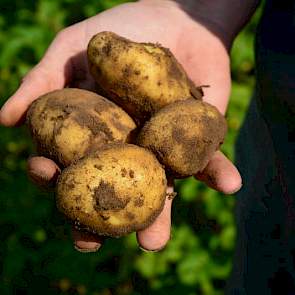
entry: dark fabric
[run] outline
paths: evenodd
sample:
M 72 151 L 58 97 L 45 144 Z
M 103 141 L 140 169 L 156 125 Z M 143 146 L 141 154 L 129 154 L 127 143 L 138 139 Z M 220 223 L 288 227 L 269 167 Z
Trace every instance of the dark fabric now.
M 227 294 L 276 294 L 285 295 L 295 291 L 293 262 L 294 236 L 288 232 L 288 204 L 285 199 L 282 183 L 282 168 L 275 151 L 271 136 L 265 121 L 261 118 L 257 108 L 256 99 L 252 99 L 245 121 L 240 131 L 236 146 L 236 164 L 241 174 L 243 181 L 243 187 L 236 195 L 237 200 L 236 209 L 236 218 L 238 230 L 238 235 L 232 275 L 228 283 Z
M 256 65 L 257 82 L 256 91 L 251 103 L 236 144 L 236 164 L 241 174 L 243 181 L 243 187 L 237 194 L 236 217 L 238 229 L 238 236 L 234 259 L 233 271 L 228 283 L 226 294 L 271 294 L 295 294 L 295 275 L 294 264 L 295 242 L 295 80 L 295 1 L 267 1 L 264 14 L 257 31 L 256 46 Z

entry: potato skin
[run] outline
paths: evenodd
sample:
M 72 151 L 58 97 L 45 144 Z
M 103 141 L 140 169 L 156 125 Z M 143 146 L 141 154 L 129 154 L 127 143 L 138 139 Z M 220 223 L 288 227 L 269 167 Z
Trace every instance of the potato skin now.
M 190 97 L 201 99 L 203 95 L 201 87 L 195 87 L 193 83 L 186 74 L 183 68 L 177 61 L 169 49 L 163 47 L 158 44 L 146 43 L 136 43 L 110 32 L 101 32 L 94 36 L 90 41 L 88 47 L 88 59 L 90 71 L 98 85 L 98 91 L 103 95 L 113 100 L 131 115 L 134 120 L 139 124 L 147 120 L 157 111 L 161 108 L 175 101 L 184 100 Z
M 185 101 L 176 102 L 163 108 L 144 125 L 137 138 L 137 144 L 150 150 L 156 155 L 158 159 L 172 175 L 178 178 L 184 178 L 195 174 L 205 168 L 213 154 L 223 142 L 227 129 L 226 119 L 220 114 L 217 108 L 205 102 L 190 99 Z
M 128 142 L 130 137 L 131 131 L 136 128 L 134 121 L 119 107 L 113 103 L 95 93 L 85 90 L 73 88 L 66 88 L 61 90 L 57 90 L 44 95 L 33 102 L 28 111 L 27 116 L 27 123 L 37 147 L 38 153 L 56 161 L 61 167 L 65 167 L 92 151 L 107 143 L 114 142 Z
M 111 144 L 104 147 L 100 150 L 82 159 L 64 170 L 58 179 L 56 199 L 58 209 L 68 218 L 73 221 L 77 228 L 98 234 L 114 237 L 118 237 L 144 228 L 151 224 L 160 213 L 163 208 L 166 195 L 166 188 L 167 182 L 164 170 L 153 154 L 147 150 L 137 146 L 129 144 Z

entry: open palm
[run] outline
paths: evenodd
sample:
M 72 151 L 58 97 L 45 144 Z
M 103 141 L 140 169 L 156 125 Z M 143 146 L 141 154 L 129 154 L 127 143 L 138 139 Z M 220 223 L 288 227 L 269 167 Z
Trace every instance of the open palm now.
M 214 34 L 206 25 L 189 17 L 176 3 L 168 1 L 140 1 L 140 2 L 121 5 L 65 29 L 58 34 L 39 63 L 27 74 L 19 88 L 11 98 L 5 103 L 0 113 L 0 124 L 7 126 L 14 126 L 22 123 L 28 108 L 32 101 L 41 95 L 50 91 L 68 86 L 94 90 L 94 81 L 89 74 L 86 53 L 87 44 L 92 36 L 101 31 L 111 31 L 135 41 L 144 42 L 157 42 L 170 49 L 185 69 L 192 80 L 198 85 L 210 84 L 211 88 L 206 88 L 204 100 L 216 106 L 221 112 L 225 114 L 230 90 L 230 82 L 229 59 L 226 47 L 218 34 Z M 241 186 L 241 178 L 236 168 L 221 152 L 217 151 L 203 172 L 195 176 L 214 189 L 227 194 L 237 191 Z M 158 250 L 164 247 L 170 237 L 172 199 L 167 197 L 164 209 L 153 224 L 146 229 L 137 233 L 137 239 L 142 248 L 150 250 Z M 28 173 L 35 182 L 42 185 L 47 185 L 55 181 L 60 169 L 54 162 L 43 157 L 31 157 L 28 162 Z M 76 247 L 81 250 L 90 251 L 98 249 L 102 242 L 102 238 L 91 234 L 81 233 L 73 229 L 73 236 Z M 168 193 L 173 191 L 172 185 L 168 189 Z

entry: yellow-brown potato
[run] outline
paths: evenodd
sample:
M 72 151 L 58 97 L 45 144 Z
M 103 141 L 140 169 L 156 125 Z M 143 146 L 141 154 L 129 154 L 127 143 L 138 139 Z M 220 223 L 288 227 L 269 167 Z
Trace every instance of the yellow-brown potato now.
M 105 98 L 90 91 L 72 88 L 66 88 L 62 90 L 57 90 L 44 95 L 33 102 L 29 109 L 27 116 L 27 123 L 30 129 L 32 136 L 36 143 L 39 154 L 45 156 L 54 160 L 63 167 L 68 165 L 94 150 L 105 144 L 112 142 L 129 142 L 130 132 L 136 128 L 134 121 L 119 107 Z
M 201 99 L 203 94 L 201 87 L 195 87 L 191 80 L 187 76 L 183 68 L 177 61 L 169 49 L 163 47 L 158 44 L 146 43 L 136 43 L 110 32 L 101 32 L 94 36 L 90 41 L 88 47 L 88 59 L 90 71 L 98 85 L 98 91 L 103 95 L 113 100 L 130 114 L 137 123 L 142 123 L 162 107 L 175 101 L 184 100 L 190 97 Z
M 56 201 L 59 209 L 68 218 L 75 223 L 77 228 L 99 234 L 114 237 L 118 237 L 144 228 L 151 224 L 163 209 L 167 182 L 164 170 L 153 154 L 147 150 L 137 146 L 129 144 L 111 144 L 71 165 L 64 170 L 58 180 Z
M 138 144 L 154 152 L 159 160 L 171 174 L 177 177 L 185 177 L 193 175 L 203 170 L 214 153 L 222 143 L 227 130 L 226 120 L 217 108 L 205 102 L 190 99 L 185 101 L 176 102 L 163 108 L 150 119 L 144 126 L 140 132 L 137 139 Z

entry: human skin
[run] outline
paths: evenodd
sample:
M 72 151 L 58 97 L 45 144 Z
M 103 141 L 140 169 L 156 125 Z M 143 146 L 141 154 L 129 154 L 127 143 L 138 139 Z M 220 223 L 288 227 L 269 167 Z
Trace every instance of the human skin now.
M 182 65 L 196 85 L 210 85 L 209 89 L 204 87 L 204 100 L 216 106 L 221 113 L 225 114 L 230 92 L 230 67 L 229 52 L 233 39 L 254 10 L 257 1 L 241 1 L 238 6 L 235 0 L 205 1 L 187 1 L 144 0 L 120 5 L 62 30 L 52 42 L 41 61 L 24 77 L 20 86 L 13 95 L 9 98 L 0 111 L 0 123 L 4 126 L 17 126 L 22 124 L 27 110 L 32 101 L 50 91 L 68 86 L 94 90 L 94 82 L 88 70 L 86 54 L 87 44 L 92 36 L 101 31 L 112 31 L 129 39 L 140 42 L 157 42 L 170 49 Z M 214 155 L 205 169 L 195 177 L 204 182 L 210 187 L 226 194 L 232 194 L 240 189 L 242 181 L 238 170 L 222 152 L 217 151 Z M 168 196 L 163 210 L 154 223 L 144 230 L 137 232 L 137 239 L 141 248 L 148 250 L 158 250 L 163 248 L 170 238 L 172 200 Z M 35 183 L 43 185 L 52 185 L 60 171 L 59 167 L 52 161 L 43 157 L 31 157 L 28 161 L 28 174 Z M 73 229 L 73 237 L 75 246 L 78 250 L 86 252 L 95 251 L 102 245 L 103 239 L 96 235 L 79 232 Z M 170 185 L 167 192 L 171 193 L 174 188 Z

